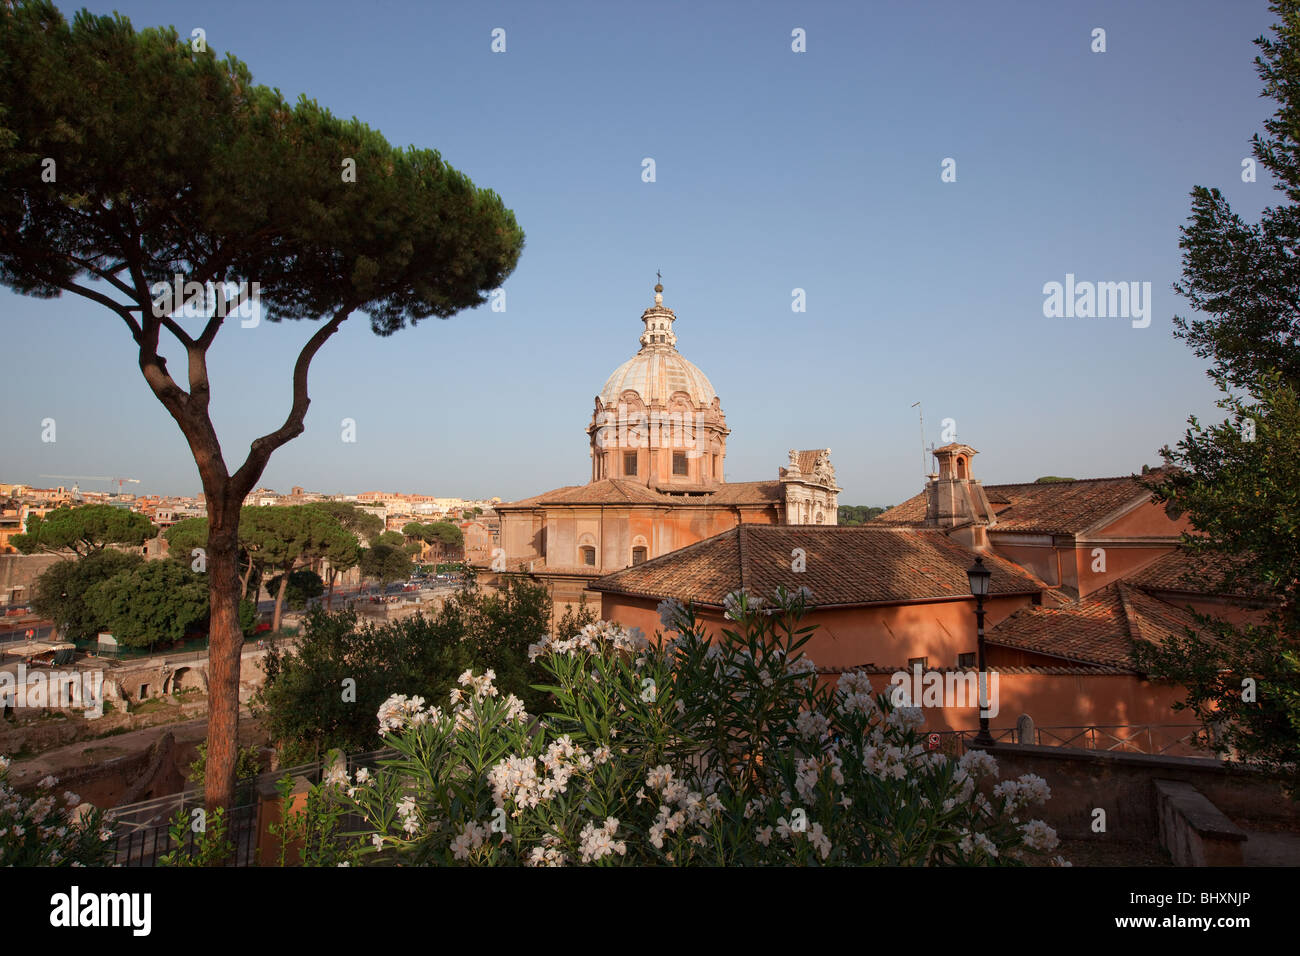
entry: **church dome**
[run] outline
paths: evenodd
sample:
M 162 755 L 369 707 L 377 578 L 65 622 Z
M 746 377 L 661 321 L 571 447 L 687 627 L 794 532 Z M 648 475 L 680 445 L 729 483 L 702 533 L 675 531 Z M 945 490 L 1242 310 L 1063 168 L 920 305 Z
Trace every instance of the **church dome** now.
M 610 375 L 599 394 L 600 401 L 607 406 L 616 404 L 623 393 L 629 390 L 636 392 L 646 406 L 666 406 L 673 393 L 684 392 L 697 408 L 710 406 L 716 397 L 716 392 L 705 374 L 676 350 L 676 337 L 672 329 L 676 313 L 663 306 L 662 285 L 656 285 L 655 305 L 644 312 L 641 318 L 646 328 L 640 338 L 641 347 L 637 354 L 621 365 Z
M 616 369 L 600 391 L 600 400 L 607 405 L 615 404 L 626 390 L 635 391 L 646 405 L 666 405 L 674 392 L 685 392 L 696 407 L 710 405 L 716 394 L 710 381 L 700 369 L 675 351 L 669 352 L 643 350 Z

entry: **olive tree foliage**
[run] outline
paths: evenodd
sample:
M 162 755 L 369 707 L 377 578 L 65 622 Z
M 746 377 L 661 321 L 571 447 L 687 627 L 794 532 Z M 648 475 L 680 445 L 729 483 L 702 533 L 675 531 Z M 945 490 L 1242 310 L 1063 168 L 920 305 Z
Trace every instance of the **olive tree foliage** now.
M 70 23 L 49 0 L 11 0 L 0 5 L 0 282 L 21 293 L 44 299 L 70 293 L 96 303 L 131 336 L 137 365 L 149 389 L 179 426 L 197 466 L 208 513 L 207 577 L 211 618 L 208 805 L 228 805 L 234 795 L 240 649 L 238 539 L 242 503 L 261 477 L 273 452 L 303 432 L 309 403 L 308 373 L 315 354 L 352 314 L 363 312 L 376 335 L 387 336 L 428 317 L 446 318 L 481 303 L 515 269 L 524 235 L 496 193 L 479 188 L 430 149 L 396 148 L 360 120 L 338 118 L 306 96 L 291 104 L 278 91 L 254 83 L 249 69 L 231 54 L 221 58 L 167 28 L 135 30 L 126 18 L 79 12 Z M 211 416 L 208 353 L 222 330 L 241 323 L 226 320 L 250 298 L 257 281 L 262 321 L 309 320 L 313 327 L 289 374 L 293 395 L 281 419 L 252 441 L 240 460 L 228 462 Z M 178 279 L 212 288 L 196 320 L 163 294 Z

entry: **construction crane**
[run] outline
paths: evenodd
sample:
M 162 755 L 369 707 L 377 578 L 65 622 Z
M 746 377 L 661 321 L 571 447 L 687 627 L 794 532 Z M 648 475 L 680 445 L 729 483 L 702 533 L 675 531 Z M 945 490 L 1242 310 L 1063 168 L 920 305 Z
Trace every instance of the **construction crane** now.
M 117 483 L 118 487 L 117 495 L 120 496 L 122 492 L 122 488 L 125 483 L 140 483 L 140 479 L 103 476 L 74 476 L 43 474 L 38 477 L 80 481 L 78 480 L 106 481 L 112 483 Z M 74 491 L 78 490 L 74 484 Z

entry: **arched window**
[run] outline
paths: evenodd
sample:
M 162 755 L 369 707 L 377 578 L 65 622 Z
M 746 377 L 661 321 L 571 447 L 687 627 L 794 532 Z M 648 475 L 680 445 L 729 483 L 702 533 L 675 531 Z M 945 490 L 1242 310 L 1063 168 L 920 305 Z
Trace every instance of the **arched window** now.
M 957 479 L 967 479 L 966 459 L 959 455 L 956 460 L 957 462 Z

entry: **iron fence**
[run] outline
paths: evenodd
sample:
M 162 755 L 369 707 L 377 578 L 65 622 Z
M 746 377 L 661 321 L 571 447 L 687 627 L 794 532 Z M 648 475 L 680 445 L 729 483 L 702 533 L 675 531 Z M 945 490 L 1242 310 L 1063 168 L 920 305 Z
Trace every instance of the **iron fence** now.
M 1023 743 L 1098 751 L 1177 756 L 1207 756 L 1207 742 L 1206 730 L 1199 724 L 1173 725 L 1139 724 L 1135 725 L 1094 725 L 1034 727 L 1034 740 L 1022 741 L 1016 728 L 993 729 L 989 732 L 995 742 Z M 929 736 L 936 736 L 942 741 L 956 741 L 963 748 L 979 734 L 977 729 L 938 732 Z
M 201 787 L 191 787 L 181 792 L 111 809 L 106 812 L 106 825 L 112 828 L 116 839 L 115 865 L 145 867 L 159 865 L 159 858 L 178 848 L 169 831 L 178 814 L 184 814 L 188 823 L 192 811 L 204 807 L 204 793 Z M 324 760 L 264 773 L 238 782 L 234 807 L 226 811 L 227 839 L 235 848 L 233 866 L 252 866 L 258 863 L 256 858 L 258 810 L 256 795 L 262 784 L 277 782 L 285 777 L 303 777 L 313 784 L 319 784 L 328 765 Z M 396 754 L 391 748 L 351 755 L 346 758 L 347 772 L 353 776 L 358 768 L 376 769 L 380 761 Z M 192 856 L 195 852 L 199 835 L 188 825 L 183 849 Z M 361 828 L 361 819 L 349 816 L 344 822 L 354 829 Z

